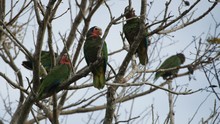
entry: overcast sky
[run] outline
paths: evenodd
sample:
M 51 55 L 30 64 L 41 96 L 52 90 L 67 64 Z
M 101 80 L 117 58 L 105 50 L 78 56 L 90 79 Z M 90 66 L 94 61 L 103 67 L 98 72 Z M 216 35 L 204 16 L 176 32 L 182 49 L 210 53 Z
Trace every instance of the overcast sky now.
M 185 64 L 188 64 L 191 60 L 189 59 L 194 57 L 190 55 L 191 52 L 195 52 L 194 45 L 187 47 L 189 43 L 193 42 L 193 37 L 201 35 L 204 41 L 207 37 L 209 28 L 213 34 L 215 25 L 214 21 L 211 15 L 209 15 L 197 23 L 180 30 L 176 32 L 168 34 L 172 37 L 165 37 L 159 41 L 168 47 L 164 48 L 159 56 L 164 60 L 168 56 L 175 54 L 179 52 L 183 52 L 186 56 L 187 60 Z M 141 113 L 145 110 L 146 115 L 149 110 L 150 104 L 154 104 L 155 111 L 160 117 L 158 122 L 163 123 L 168 113 L 168 97 L 166 92 L 159 90 L 151 94 L 139 98 L 134 101 L 134 106 L 132 115 L 134 116 Z M 174 109 L 175 113 L 175 122 L 178 124 L 186 124 L 196 111 L 201 102 L 210 94 L 204 91 L 192 95 L 184 96 L 178 96 Z M 188 81 L 188 76 L 182 77 L 174 81 L 174 84 L 182 85 L 186 85 L 187 88 L 195 90 L 209 86 L 203 73 L 197 70 L 194 74 L 195 80 Z M 120 23 L 119 25 L 115 25 L 111 28 L 106 40 L 108 47 L 108 51 L 111 52 L 122 48 L 122 42 L 120 37 L 120 33 L 122 30 L 122 26 Z M 70 25 L 69 12 L 62 17 L 58 19 L 53 22 L 53 31 L 55 39 L 59 39 L 59 32 L 64 33 L 68 33 L 70 29 Z M 103 4 L 100 9 L 95 14 L 91 21 L 90 27 L 95 26 L 95 25 L 101 27 L 104 31 L 107 26 L 109 22 L 109 17 L 107 9 Z M 197 123 L 201 117 L 207 118 L 210 113 L 214 103 L 213 103 L 216 98 L 214 94 L 211 94 L 206 102 L 202 106 L 195 118 L 196 118 L 192 123 Z M 118 17 L 124 12 L 124 8 L 128 5 L 127 0 L 113 0 L 108 2 L 111 8 L 113 16 Z M 31 23 L 24 41 L 25 46 L 30 50 L 34 48 L 32 35 L 35 34 L 36 37 L 37 25 L 35 18 Z M 163 10 L 164 6 L 164 2 L 161 2 L 161 0 L 154 0 L 154 5 L 151 9 L 147 17 L 151 21 Z M 86 121 L 88 117 L 87 114 L 74 114 L 67 117 L 70 124 L 72 122 L 77 123 L 82 123 Z M 127 52 L 123 51 L 122 53 L 117 55 L 111 56 L 109 60 L 114 60 L 109 63 L 115 66 L 121 65 L 120 64 Z M 132 100 L 121 105 L 120 112 L 121 119 L 126 120 L 127 116 L 126 111 L 129 112 Z M 195 13 L 195 17 L 205 11 L 211 4 L 208 3 L 207 0 L 203 0 L 199 5 Z M 13 89 L 9 84 L 7 86 L 11 95 L 11 99 L 12 105 L 16 105 L 18 90 Z M 1 97 L 6 98 L 7 91 L 5 88 L 7 83 L 0 76 L 1 87 L 0 93 Z M 172 10 L 171 14 L 175 17 L 177 13 L 177 7 L 181 0 L 175 0 L 171 6 L 172 7 L 168 10 Z M 0 70 L 13 77 L 14 73 L 9 70 L 5 64 L 0 64 Z M 215 19 L 219 22 L 220 20 L 219 11 L 220 13 L 220 4 L 212 12 Z M 68 4 L 65 0 L 59 8 L 58 15 L 64 12 L 68 8 Z M 140 11 L 140 1 L 133 1 L 132 5 L 136 11 L 136 14 L 139 15 Z M 20 67 L 23 74 L 29 77 L 31 76 L 31 72 L 25 69 L 21 66 Z M 17 61 L 16 59 L 16 64 L 21 65 L 21 61 L 25 59 L 24 55 L 21 55 Z M 96 113 L 101 118 L 103 118 L 105 112 L 104 110 Z M 0 111 L 5 111 L 2 102 L 4 101 L 0 100 Z M 28 18 L 19 19 L 20 23 L 21 23 Z M 154 66 L 149 68 L 153 69 L 157 66 L 158 62 L 156 62 Z M 0 112 L 0 119 L 6 113 Z M 161 79 L 156 82 L 156 84 L 160 84 L 163 80 Z M 81 67 L 85 66 L 85 61 L 79 66 Z M 73 18 L 75 15 L 75 9 L 73 9 Z M 190 0 L 191 4 L 196 0 Z M 152 39 L 156 38 L 158 36 L 154 35 Z M 58 44 L 62 44 L 62 42 L 58 40 Z M 168 45 L 174 43 L 175 41 L 174 45 L 167 46 Z M 3 62 L 0 58 L 0 63 L 4 63 Z M 11 117 L 7 116 L 5 117 L 9 119 Z M 185 6 L 185 10 L 189 7 Z M 8 8 L 9 3 L 6 3 Z M 219 33 L 219 29 L 216 31 Z M 95 89 L 94 92 L 98 92 Z M 147 120 L 145 117 L 145 123 Z M 149 121 L 152 118 L 148 118 Z M 216 102 L 219 104 L 219 101 Z

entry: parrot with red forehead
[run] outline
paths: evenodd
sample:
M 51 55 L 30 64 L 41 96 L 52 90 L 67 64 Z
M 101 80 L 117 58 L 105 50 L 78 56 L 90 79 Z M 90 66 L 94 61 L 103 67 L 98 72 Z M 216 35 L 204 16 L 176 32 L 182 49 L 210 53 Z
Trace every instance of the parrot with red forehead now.
M 50 92 L 55 91 L 58 86 L 63 82 L 68 79 L 69 76 L 71 72 L 71 64 L 70 60 L 67 55 L 68 54 L 64 54 L 61 58 L 58 65 L 57 65 L 53 68 L 52 69 L 48 74 L 47 76 L 43 78 L 38 91 L 38 98 L 41 99 L 43 95 L 47 94 L 48 93 L 52 93 Z
M 86 38 L 84 45 L 84 54 L 86 62 L 88 66 L 92 63 L 96 61 L 98 58 L 97 56 L 98 52 L 99 48 L 100 50 L 100 45 L 102 44 L 102 40 L 100 36 L 102 35 L 102 31 L 100 27 L 95 26 L 91 28 L 90 28 L 87 33 Z M 105 41 L 102 47 L 101 45 L 101 60 L 102 60 L 100 64 L 95 67 L 92 67 L 90 68 L 92 73 L 93 73 L 93 85 L 98 89 L 102 89 L 105 85 L 106 80 L 105 78 L 105 74 L 107 65 L 108 55 L 106 42 Z
M 140 27 L 140 18 L 138 18 L 135 14 L 135 12 L 132 7 L 131 9 L 129 6 L 127 6 L 124 11 L 124 12 L 126 19 L 126 24 L 124 24 L 123 29 L 123 31 L 127 40 L 130 45 L 131 46 L 134 41 L 134 39 L 138 34 Z M 146 65 L 148 62 L 148 58 L 147 51 L 149 43 L 149 41 L 147 35 L 147 30 L 146 32 L 146 37 L 142 38 L 140 43 L 136 51 L 137 54 L 140 62 L 142 65 Z

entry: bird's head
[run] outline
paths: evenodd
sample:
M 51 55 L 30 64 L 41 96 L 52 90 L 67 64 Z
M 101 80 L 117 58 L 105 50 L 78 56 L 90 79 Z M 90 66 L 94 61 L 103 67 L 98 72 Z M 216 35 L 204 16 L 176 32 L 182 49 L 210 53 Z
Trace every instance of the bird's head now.
M 177 54 L 177 55 L 181 61 L 181 65 L 182 64 L 185 62 L 185 58 L 184 54 L 180 53 Z
M 70 60 L 66 52 L 61 58 L 60 60 L 60 64 L 65 64 L 70 65 Z
M 95 26 L 91 28 L 90 28 L 88 32 L 87 33 L 87 37 L 90 37 L 91 36 L 95 38 L 100 37 L 102 34 L 102 29 L 96 26 Z
M 135 10 L 132 8 L 128 6 L 124 9 L 124 13 L 127 20 L 128 19 L 136 16 L 135 14 Z

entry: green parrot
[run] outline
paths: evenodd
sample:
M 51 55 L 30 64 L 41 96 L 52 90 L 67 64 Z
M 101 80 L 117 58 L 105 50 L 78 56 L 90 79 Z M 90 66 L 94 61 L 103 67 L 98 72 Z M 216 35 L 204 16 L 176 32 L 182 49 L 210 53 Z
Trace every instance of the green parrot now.
M 87 65 L 89 66 L 89 65 L 97 60 L 97 53 L 101 44 L 102 44 L 101 39 L 102 31 L 100 27 L 95 26 L 91 28 L 90 28 L 88 32 L 87 31 L 86 39 L 84 45 L 84 54 Z M 92 73 L 93 73 L 93 85 L 98 89 L 102 89 L 105 85 L 106 80 L 105 77 L 106 67 L 107 65 L 108 55 L 106 42 L 105 41 L 102 47 L 101 54 L 101 58 L 103 61 L 96 67 L 90 68 Z
M 140 28 L 140 20 L 135 14 L 135 12 L 132 7 L 130 10 L 129 6 L 127 6 L 124 11 L 125 16 L 127 20 L 125 25 L 123 27 L 123 31 L 127 40 L 130 45 L 131 46 L 134 41 L 135 36 L 137 36 Z M 136 51 L 137 54 L 139 58 L 139 60 L 142 65 L 146 65 L 148 62 L 148 58 L 147 51 L 149 43 L 149 41 L 147 35 L 147 30 L 146 33 L 146 37 L 142 38 L 140 43 Z M 131 19 L 132 18 L 134 19 Z
M 70 65 L 71 63 L 67 55 L 68 54 L 64 54 L 61 58 L 59 64 L 53 68 L 52 69 L 48 74 L 47 76 L 43 78 L 38 91 L 38 99 L 41 99 L 43 95 L 52 92 L 50 91 L 55 91 L 58 86 L 63 82 L 68 79 L 69 76 L 71 72 L 71 65 Z
M 48 51 L 41 51 L 41 63 L 48 73 L 49 71 L 50 70 L 52 66 L 50 52 Z M 23 61 L 22 64 L 26 69 L 33 70 L 33 63 L 30 59 L 26 58 L 29 59 L 27 61 Z M 57 54 L 57 53 L 55 53 L 55 57 L 59 56 Z
M 172 56 L 166 59 L 159 68 L 160 69 L 167 69 L 177 67 L 184 63 L 185 62 L 185 58 L 184 54 L 180 53 L 177 54 Z M 163 77 L 163 79 L 167 79 L 169 77 L 177 74 L 179 70 L 180 69 L 176 69 L 174 70 L 161 72 L 161 71 L 156 72 L 154 80 L 156 80 L 160 77 Z

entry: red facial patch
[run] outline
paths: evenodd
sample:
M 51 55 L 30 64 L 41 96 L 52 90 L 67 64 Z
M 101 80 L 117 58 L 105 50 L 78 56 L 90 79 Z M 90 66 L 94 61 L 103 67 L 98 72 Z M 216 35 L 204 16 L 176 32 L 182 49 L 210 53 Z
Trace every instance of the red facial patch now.
M 70 60 L 69 60 L 67 55 L 63 55 L 60 61 L 60 64 L 70 64 Z
M 100 29 L 96 28 L 94 28 L 92 34 L 93 37 L 97 37 L 101 35 L 102 33 Z

